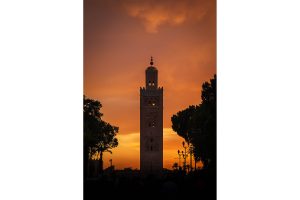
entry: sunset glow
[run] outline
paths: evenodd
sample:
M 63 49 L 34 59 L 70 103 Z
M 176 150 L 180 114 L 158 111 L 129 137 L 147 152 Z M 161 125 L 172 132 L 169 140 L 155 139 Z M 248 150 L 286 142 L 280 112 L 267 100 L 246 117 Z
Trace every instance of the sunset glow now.
M 119 141 L 119 146 L 112 150 L 114 154 L 104 153 L 104 167 L 108 167 L 110 158 L 117 169 L 122 169 L 126 167 L 139 168 L 139 111 L 140 107 L 139 98 L 139 88 L 145 86 L 145 69 L 149 66 L 150 56 L 154 56 L 154 65 L 158 70 L 158 85 L 164 88 L 164 105 L 163 122 L 164 168 L 171 168 L 174 162 L 178 162 L 177 150 L 182 148 L 182 138 L 172 131 L 171 124 L 171 116 L 181 110 L 191 105 L 199 104 L 201 100 L 201 86 L 204 81 L 208 81 L 216 72 L 216 23 L 215 2 L 210 0 L 198 1 L 153 1 L 148 0 L 140 1 L 133 1 L 125 0 L 121 2 L 111 1 L 86 0 L 84 7 L 84 93 L 87 97 L 99 100 L 102 105 L 101 111 L 104 115 L 103 120 L 120 128 L 117 137 Z

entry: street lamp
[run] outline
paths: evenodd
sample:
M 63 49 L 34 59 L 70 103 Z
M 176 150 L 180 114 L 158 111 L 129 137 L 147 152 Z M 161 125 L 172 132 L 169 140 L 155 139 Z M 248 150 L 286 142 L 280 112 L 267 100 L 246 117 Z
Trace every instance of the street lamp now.
M 184 149 L 184 153 L 182 150 L 183 159 L 184 157 L 184 172 L 186 169 L 186 159 L 188 156 L 186 152 L 186 151 L 187 146 L 186 148 L 185 143 L 183 140 L 182 144 Z
M 180 160 L 181 156 L 180 151 L 179 149 L 178 152 L 177 151 L 179 158 L 179 163 L 178 164 L 180 169 Z

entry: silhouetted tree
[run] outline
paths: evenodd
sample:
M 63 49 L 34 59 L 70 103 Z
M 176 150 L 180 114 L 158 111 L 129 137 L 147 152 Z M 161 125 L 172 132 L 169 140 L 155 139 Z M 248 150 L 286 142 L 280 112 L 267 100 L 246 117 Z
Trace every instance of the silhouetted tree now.
M 191 133 L 191 141 L 194 147 L 194 155 L 196 159 L 201 159 L 204 164 L 204 167 L 207 167 L 209 162 L 213 162 L 215 161 L 216 153 L 216 117 L 209 108 L 207 104 L 201 104 L 197 109 L 195 114 L 193 118 L 193 127 Z
M 194 114 L 196 110 L 196 107 L 194 106 L 189 106 L 187 109 L 180 111 L 175 115 L 174 114 L 171 118 L 172 124 L 172 129 L 180 136 L 189 144 L 191 139 L 190 136 L 190 131 L 192 127 L 192 117 Z
M 203 83 L 202 88 L 201 99 L 202 97 L 202 103 L 197 107 L 193 117 L 191 136 L 191 141 L 194 146 L 194 154 L 196 158 L 201 158 L 204 164 L 204 167 L 208 167 L 209 162 L 214 168 L 216 163 L 216 98 L 217 100 L 216 93 L 216 74 L 212 79 L 208 82 Z
M 92 99 L 89 99 L 84 96 L 83 101 L 83 115 L 84 123 L 83 121 L 84 135 L 84 174 L 86 178 L 87 173 L 88 159 L 89 161 L 91 147 L 92 147 L 97 143 L 96 136 L 97 133 L 100 127 L 99 124 L 100 120 L 101 122 L 101 117 L 103 114 L 99 111 L 102 106 L 100 102 Z
M 112 153 L 111 149 L 118 146 L 118 141 L 116 137 L 116 133 L 118 133 L 118 127 L 113 126 L 108 123 L 104 122 L 105 121 L 100 121 L 100 128 L 98 133 L 96 137 L 97 142 L 93 148 L 91 148 L 98 152 L 99 152 L 100 156 L 100 160 L 99 158 L 100 164 L 100 170 L 102 173 L 103 169 L 103 153 L 106 152 Z
M 100 154 L 100 170 L 103 171 L 103 152 L 107 151 L 111 152 L 110 149 L 115 147 L 118 145 L 118 141 L 115 137 L 118 131 L 118 127 L 113 126 L 106 122 L 100 118 L 104 115 L 100 111 L 102 106 L 99 101 L 87 98 L 84 96 L 83 108 L 84 126 L 84 174 L 86 178 L 87 172 L 87 167 L 88 161 L 92 154 L 99 152 Z
M 171 118 L 172 124 L 172 129 L 180 136 L 185 140 L 188 146 L 188 149 L 192 148 L 191 147 L 192 134 L 191 132 L 193 124 L 193 117 L 196 111 L 196 106 L 189 106 L 187 109 L 180 111 L 175 115 L 174 114 Z M 193 151 L 189 151 L 190 157 L 190 164 L 191 162 Z M 187 166 L 184 166 L 184 170 L 185 168 Z
M 184 138 L 187 143 L 193 145 L 193 151 L 194 157 L 196 161 L 202 160 L 206 168 L 209 163 L 214 163 L 211 165 L 215 165 L 216 160 L 216 74 L 209 82 L 204 82 L 202 86 L 202 90 L 201 97 L 202 101 L 200 105 L 194 106 L 189 106 L 186 110 L 180 111 L 175 115 L 173 115 L 171 119 L 172 123 L 172 129 L 180 136 Z

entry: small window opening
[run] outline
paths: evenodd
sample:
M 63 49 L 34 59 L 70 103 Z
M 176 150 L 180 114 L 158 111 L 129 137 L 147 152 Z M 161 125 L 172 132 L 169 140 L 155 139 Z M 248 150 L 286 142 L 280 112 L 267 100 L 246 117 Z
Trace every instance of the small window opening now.
M 155 127 L 155 123 L 153 121 L 152 123 L 152 127 Z

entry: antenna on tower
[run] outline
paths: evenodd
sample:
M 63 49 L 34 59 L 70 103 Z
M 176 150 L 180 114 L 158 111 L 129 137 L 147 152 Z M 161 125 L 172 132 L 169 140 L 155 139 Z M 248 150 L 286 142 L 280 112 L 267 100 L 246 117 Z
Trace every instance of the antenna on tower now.
M 150 64 L 152 67 L 154 63 L 153 62 L 153 57 L 151 55 L 151 59 Z

